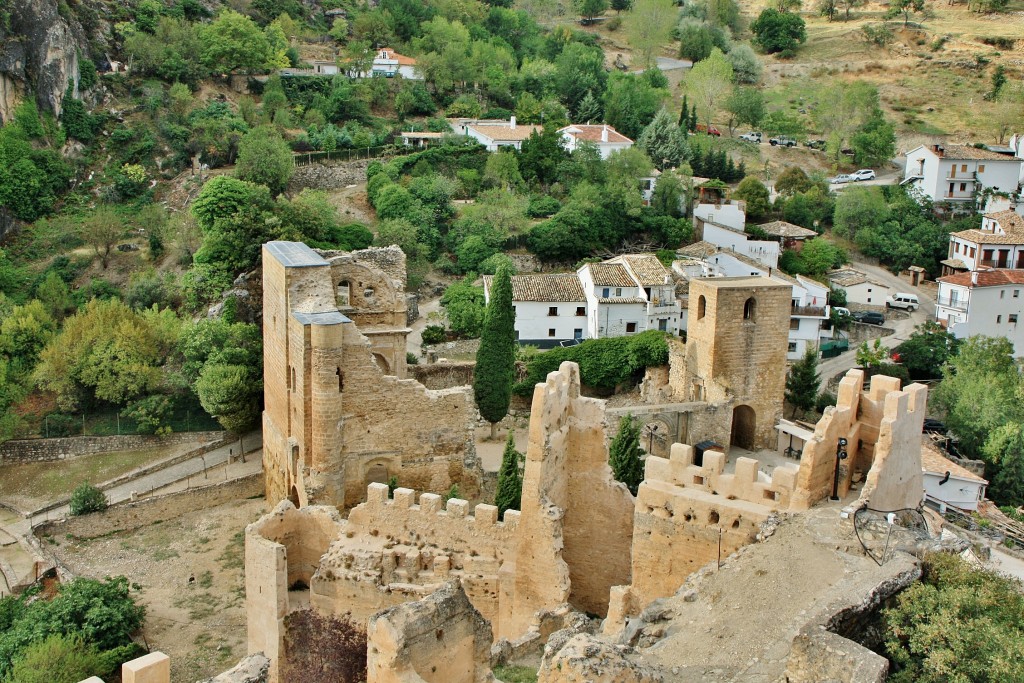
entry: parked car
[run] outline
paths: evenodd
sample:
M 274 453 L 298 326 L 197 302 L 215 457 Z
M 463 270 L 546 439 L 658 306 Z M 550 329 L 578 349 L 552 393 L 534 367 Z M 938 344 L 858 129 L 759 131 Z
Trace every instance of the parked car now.
M 933 418 L 925 418 L 923 424 L 923 432 L 944 434 L 948 431 L 946 425 L 942 422 Z
M 762 142 L 762 133 L 758 132 L 751 131 L 742 135 L 739 135 L 740 139 L 758 144 Z
M 887 298 L 886 303 L 886 308 L 895 308 L 904 309 L 912 312 L 919 308 L 920 304 L 918 297 L 913 294 L 897 292 Z
M 827 180 L 831 184 L 843 184 L 851 182 L 853 180 L 851 176 L 846 174 L 841 174 Z
M 870 311 L 860 311 L 853 314 L 853 319 L 858 322 L 875 325 L 882 325 L 885 321 L 885 317 L 882 313 Z
M 844 307 L 838 306 L 832 306 L 832 312 L 840 316 L 851 317 L 851 313 L 849 309 Z
M 770 138 L 769 143 L 773 146 L 795 147 L 797 143 L 794 139 L 784 136 L 779 136 Z
M 872 180 L 876 178 L 875 171 L 870 169 L 861 169 L 849 175 L 855 181 L 861 181 Z
M 826 140 L 816 139 L 814 140 L 808 140 L 804 142 L 804 145 L 809 148 L 819 150 L 824 150 L 826 146 Z
M 696 132 L 700 133 L 704 133 L 711 136 L 716 136 L 720 137 L 721 133 L 715 126 L 711 125 L 707 125 L 698 123 L 696 126 Z

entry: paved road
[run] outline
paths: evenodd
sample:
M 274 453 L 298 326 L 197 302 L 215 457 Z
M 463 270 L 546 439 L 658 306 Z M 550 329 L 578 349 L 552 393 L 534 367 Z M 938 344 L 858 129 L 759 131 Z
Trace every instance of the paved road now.
M 908 282 L 897 277 L 884 268 L 861 263 L 851 263 L 852 267 L 869 275 L 897 291 L 909 292 L 917 294 L 922 306 L 906 319 L 887 319 L 885 326 L 896 330 L 893 335 L 881 338 L 882 344 L 887 348 L 893 348 L 909 337 L 917 325 L 934 318 L 935 301 L 930 294 L 919 288 L 912 287 Z M 850 350 L 834 358 L 820 361 L 819 368 L 823 384 L 836 375 L 856 366 L 856 348 L 852 345 Z

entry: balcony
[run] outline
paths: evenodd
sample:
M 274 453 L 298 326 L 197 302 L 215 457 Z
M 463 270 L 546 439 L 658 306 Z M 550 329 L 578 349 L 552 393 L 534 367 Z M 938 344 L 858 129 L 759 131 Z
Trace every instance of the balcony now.
M 973 182 L 977 181 L 977 172 L 961 172 L 962 175 L 958 175 L 954 168 L 946 178 L 946 181 L 957 182 Z
M 977 266 L 997 269 L 1022 268 L 1021 264 L 1014 266 L 1009 258 L 1005 259 L 982 259 L 977 262 Z
M 828 317 L 828 307 L 816 306 L 791 306 L 791 316 L 804 317 Z
M 937 306 L 966 312 L 968 308 L 968 304 L 969 300 L 956 298 L 944 297 L 937 297 Z

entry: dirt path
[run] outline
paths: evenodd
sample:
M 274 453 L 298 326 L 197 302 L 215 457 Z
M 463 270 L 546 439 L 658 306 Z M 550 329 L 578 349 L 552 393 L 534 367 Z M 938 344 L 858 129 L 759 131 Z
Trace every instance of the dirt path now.
M 422 356 L 422 334 L 426 326 L 431 323 L 430 314 L 437 313 L 440 309 L 440 297 L 425 300 L 419 303 L 419 317 L 410 326 L 411 331 L 407 337 L 407 351 L 412 353 L 418 357 Z
M 215 675 L 228 668 L 246 653 L 246 621 L 244 605 L 244 527 L 265 513 L 266 505 L 263 500 L 243 500 L 192 513 L 133 531 L 90 540 L 69 540 L 54 537 L 51 549 L 76 575 L 99 578 L 111 575 L 124 575 L 141 586 L 140 600 L 148 608 L 144 636 L 149 647 L 167 653 L 171 658 L 171 680 L 189 682 Z

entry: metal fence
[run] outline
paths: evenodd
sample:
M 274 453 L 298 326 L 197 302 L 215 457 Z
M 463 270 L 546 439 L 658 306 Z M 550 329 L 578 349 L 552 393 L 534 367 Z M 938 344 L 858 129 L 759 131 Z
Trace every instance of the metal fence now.
M 122 415 L 115 409 L 105 411 L 74 413 L 55 413 L 45 416 L 39 427 L 38 433 L 25 435 L 17 438 L 47 438 L 71 436 L 105 436 L 151 434 L 153 430 L 142 428 L 137 420 Z M 204 412 L 185 409 L 175 412 L 161 424 L 168 426 L 173 433 L 190 432 L 221 431 L 223 428 L 215 419 Z
M 383 146 L 335 150 L 331 151 L 318 151 L 297 153 L 293 155 L 294 164 L 298 167 L 326 161 L 349 161 L 397 156 L 410 153 L 417 150 L 410 148 L 406 151 L 393 145 L 385 145 Z

